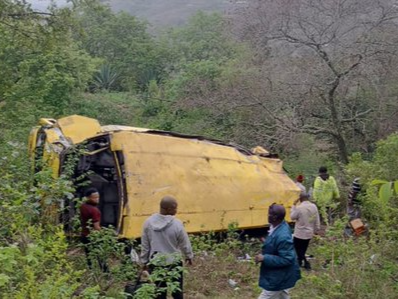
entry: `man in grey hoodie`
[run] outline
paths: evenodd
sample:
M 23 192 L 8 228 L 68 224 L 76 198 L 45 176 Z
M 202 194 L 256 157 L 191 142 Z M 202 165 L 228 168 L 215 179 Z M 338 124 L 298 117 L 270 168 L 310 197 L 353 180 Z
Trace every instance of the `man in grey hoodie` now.
M 193 256 L 191 244 L 182 222 L 174 217 L 177 212 L 178 203 L 174 197 L 166 196 L 160 201 L 160 212 L 152 215 L 144 223 L 141 242 L 142 247 L 141 256 L 141 260 L 144 264 L 148 264 L 155 256 L 157 260 L 162 260 L 163 262 L 159 267 L 163 267 L 167 271 L 174 271 L 182 268 L 182 259 L 184 256 L 186 263 L 191 265 Z M 183 274 L 180 269 L 180 276 L 178 280 L 180 290 L 173 292 L 173 298 L 183 298 Z M 167 291 L 164 291 L 156 298 L 161 299 L 167 299 Z M 158 283 L 158 287 L 165 289 L 167 286 L 166 281 Z M 157 265 L 151 268 L 158 267 Z

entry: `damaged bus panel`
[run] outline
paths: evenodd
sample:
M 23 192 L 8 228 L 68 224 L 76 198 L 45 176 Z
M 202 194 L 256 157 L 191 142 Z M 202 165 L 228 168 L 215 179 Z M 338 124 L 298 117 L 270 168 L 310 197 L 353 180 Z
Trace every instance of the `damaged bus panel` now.
M 202 137 L 185 135 L 169 132 L 122 126 L 101 126 L 97 120 L 76 115 L 56 120 L 43 118 L 30 134 L 29 149 L 32 160 L 35 164 L 34 170 L 38 171 L 39 161 L 44 161 L 51 166 L 55 176 L 59 176 L 63 170 L 69 154 L 78 152 L 77 163 L 74 172 L 75 178 L 84 176 L 90 184 L 99 190 L 101 198 L 99 207 L 102 213 L 101 225 L 113 225 L 121 238 L 135 238 L 140 237 L 142 225 L 146 218 L 159 210 L 159 200 L 166 195 L 172 195 L 178 200 L 179 204 L 177 217 L 183 221 L 188 232 L 220 231 L 227 229 L 229 224 L 237 223 L 238 227 L 243 229 L 263 227 L 267 225 L 268 207 L 273 203 L 284 204 L 289 215 L 291 205 L 298 196 L 300 191 L 282 169 L 282 161 L 269 155 L 267 151 L 260 147 L 250 150 Z M 75 215 L 74 201 L 66 202 L 62 218 L 65 224 Z M 72 150 L 79 145 L 85 148 L 82 152 Z M 83 190 L 78 190 L 77 196 L 82 196 Z

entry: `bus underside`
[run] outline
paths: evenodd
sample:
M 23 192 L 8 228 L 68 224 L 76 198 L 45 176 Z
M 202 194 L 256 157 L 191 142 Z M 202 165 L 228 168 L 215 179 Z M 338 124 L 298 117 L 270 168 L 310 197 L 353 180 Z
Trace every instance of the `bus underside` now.
M 77 198 L 83 198 L 85 189 L 89 186 L 98 189 L 101 198 L 99 206 L 102 215 L 101 220 L 101 225 L 106 227 L 110 226 L 114 227 L 118 231 L 120 228 L 121 208 L 126 197 L 125 191 L 124 170 L 124 160 L 121 152 L 112 152 L 110 148 L 108 136 L 102 136 L 90 140 L 85 144 L 83 153 L 79 154 L 74 153 L 68 153 L 63 157 L 66 161 L 74 159 L 69 159 L 73 154 L 77 162 L 75 168 L 73 177 L 76 181 L 78 187 L 76 195 Z M 76 202 L 72 200 L 68 200 L 65 205 L 62 222 L 66 224 L 66 231 L 72 231 L 72 223 L 71 221 L 76 214 Z M 68 163 L 60 163 L 64 165 L 63 170 Z

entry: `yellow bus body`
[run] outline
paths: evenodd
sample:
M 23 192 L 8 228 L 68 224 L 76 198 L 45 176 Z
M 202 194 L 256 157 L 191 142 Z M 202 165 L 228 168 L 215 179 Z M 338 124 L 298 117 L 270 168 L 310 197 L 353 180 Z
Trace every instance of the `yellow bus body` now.
M 105 155 L 92 165 L 93 157 L 87 164 L 98 172 L 98 176 L 93 177 L 93 182 L 105 190 L 101 197 L 104 202 L 102 208 L 109 216 L 108 224 L 113 222 L 121 238 L 135 238 L 140 237 L 142 226 L 146 218 L 159 210 L 159 200 L 166 195 L 172 195 L 177 199 L 179 204 L 177 217 L 183 221 L 188 232 L 193 233 L 205 231 L 219 231 L 227 229 L 229 224 L 236 223 L 238 227 L 243 229 L 263 227 L 267 225 L 268 207 L 273 203 L 279 203 L 287 207 L 287 220 L 289 221 L 290 208 L 294 200 L 298 198 L 300 191 L 283 170 L 281 160 L 275 158 L 263 157 L 244 149 L 201 137 L 189 136 L 168 132 L 121 126 L 100 126 L 97 120 L 75 115 L 60 119 L 52 124 L 45 124 L 40 127 L 44 146 L 43 158 L 49 162 L 53 169 L 55 175 L 59 175 L 63 161 L 62 157 L 67 149 L 83 142 L 93 142 L 100 139 L 95 146 L 99 147 L 86 155 Z M 34 129 L 29 144 L 37 144 L 38 132 Z M 107 169 L 105 164 L 112 160 L 115 165 L 102 174 L 98 169 Z M 105 209 L 111 209 L 118 212 L 110 213 Z M 106 203 L 108 197 L 112 197 L 111 203 Z M 30 151 L 34 151 L 35 146 L 30 146 Z M 113 198 L 115 191 L 118 197 Z

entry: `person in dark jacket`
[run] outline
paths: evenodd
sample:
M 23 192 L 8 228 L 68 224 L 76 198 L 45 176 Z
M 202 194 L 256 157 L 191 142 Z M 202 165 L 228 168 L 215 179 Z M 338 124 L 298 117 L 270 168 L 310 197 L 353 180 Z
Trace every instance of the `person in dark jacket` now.
M 263 290 L 258 299 L 290 299 L 289 290 L 294 287 L 297 281 L 301 278 L 300 269 L 298 264 L 292 236 L 289 225 L 284 220 L 286 212 L 284 207 L 280 205 L 274 204 L 269 207 L 268 219 L 270 226 L 269 234 L 262 246 L 262 253 L 255 257 L 256 262 L 261 263 L 259 285 Z

